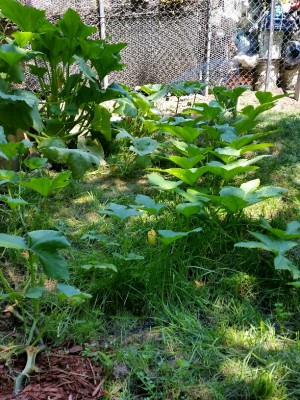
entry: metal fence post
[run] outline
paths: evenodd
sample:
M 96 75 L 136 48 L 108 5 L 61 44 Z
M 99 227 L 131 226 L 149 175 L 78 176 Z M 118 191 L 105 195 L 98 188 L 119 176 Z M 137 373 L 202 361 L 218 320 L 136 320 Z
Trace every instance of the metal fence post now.
M 103 41 L 104 40 L 106 39 L 106 26 L 105 7 L 105 1 L 103 0 L 98 0 L 99 14 L 99 23 L 100 37 Z M 104 87 L 107 87 L 109 83 L 108 80 L 108 76 L 105 76 L 103 80 L 103 83 Z
M 272 60 L 272 53 L 273 43 L 274 27 L 275 7 L 275 0 L 271 0 L 270 20 L 270 31 L 269 35 L 268 52 L 266 74 L 265 91 L 269 91 L 270 75 Z
M 208 0 L 207 3 L 208 11 L 207 32 L 207 37 L 206 58 L 206 64 L 205 79 L 205 83 L 207 83 L 207 85 L 205 89 L 205 95 L 207 98 L 208 94 L 208 87 L 210 76 L 210 69 L 211 51 L 212 31 L 211 16 L 212 18 L 212 0 Z

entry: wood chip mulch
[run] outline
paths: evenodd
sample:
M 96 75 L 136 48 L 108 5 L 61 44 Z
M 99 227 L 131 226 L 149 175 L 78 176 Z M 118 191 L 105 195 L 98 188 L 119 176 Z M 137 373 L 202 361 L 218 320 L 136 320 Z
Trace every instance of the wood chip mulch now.
M 93 400 L 101 398 L 104 395 L 103 386 L 105 380 L 102 366 L 94 363 L 88 358 L 83 358 L 80 354 L 82 346 L 76 346 L 66 351 L 52 352 L 48 354 L 44 352 L 37 356 L 37 362 L 38 372 L 33 374 L 30 378 L 25 388 L 17 395 L 13 395 L 14 378 L 4 362 L 0 362 L 0 400 L 43 400 L 47 399 L 56 400 Z M 20 356 L 11 366 L 14 372 L 19 373 L 24 367 L 26 362 L 25 357 Z

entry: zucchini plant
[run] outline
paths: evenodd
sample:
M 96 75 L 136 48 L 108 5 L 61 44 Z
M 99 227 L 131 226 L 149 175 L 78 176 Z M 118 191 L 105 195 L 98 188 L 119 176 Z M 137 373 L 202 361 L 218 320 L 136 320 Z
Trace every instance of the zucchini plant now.
M 185 213 L 189 216 L 196 214 L 211 216 L 221 213 L 239 215 L 247 207 L 268 198 L 282 196 L 285 192 L 284 188 L 272 187 L 260 187 L 260 179 L 245 180 L 246 174 L 259 168 L 257 163 L 264 158 L 270 156 L 262 154 L 254 154 L 273 145 L 269 142 L 258 142 L 262 138 L 275 132 L 264 132 L 254 133 L 253 129 L 257 123 L 257 116 L 274 106 L 276 101 L 281 96 L 274 96 L 270 93 L 257 93 L 256 96 L 260 104 L 256 107 L 250 105 L 237 112 L 237 103 L 240 96 L 247 88 L 238 88 L 231 90 L 219 87 L 214 90 L 216 97 L 219 101 L 214 100 L 209 103 L 197 103 L 192 107 L 185 109 L 181 115 L 158 121 L 145 121 L 145 126 L 150 133 L 160 131 L 165 135 L 168 145 L 163 158 L 169 167 L 149 168 L 155 173 L 149 174 L 149 181 L 163 191 L 172 184 L 172 189 L 184 199 L 184 203 L 177 206 L 176 210 L 180 213 Z M 178 180 L 167 180 L 157 177 L 162 173 Z M 243 182 L 238 186 L 233 185 L 243 177 Z
M 39 151 L 56 162 L 68 165 L 76 178 L 81 176 L 83 172 L 75 169 L 75 165 L 82 164 L 86 169 L 93 164 L 98 164 L 103 155 L 101 142 L 112 140 L 110 119 L 112 114 L 100 103 L 126 95 L 125 89 L 115 83 L 104 89 L 102 81 L 112 71 L 120 70 L 123 66 L 120 61 L 120 51 L 125 47 L 125 43 L 110 44 L 92 37 L 97 31 L 96 27 L 89 26 L 83 23 L 78 13 L 70 9 L 54 24 L 46 19 L 44 11 L 23 5 L 14 0 L 3 0 L 0 4 L 1 14 L 15 24 L 18 28 L 8 37 L 4 37 L 0 49 L 0 60 L 6 68 L 6 76 L 1 79 L 0 100 L 9 104 L 3 112 L 4 120 L 9 127 L 12 122 L 10 117 L 13 102 L 14 109 L 22 101 L 19 112 L 13 112 L 20 121 L 17 127 L 22 129 L 38 143 Z M 31 91 L 11 92 L 15 96 L 23 97 L 7 97 L 5 81 L 20 83 L 24 80 L 24 73 L 20 63 L 26 61 L 29 75 L 28 85 L 35 83 L 35 95 Z M 26 114 L 24 110 L 25 106 L 29 109 Z M 13 121 L 14 128 L 18 121 Z

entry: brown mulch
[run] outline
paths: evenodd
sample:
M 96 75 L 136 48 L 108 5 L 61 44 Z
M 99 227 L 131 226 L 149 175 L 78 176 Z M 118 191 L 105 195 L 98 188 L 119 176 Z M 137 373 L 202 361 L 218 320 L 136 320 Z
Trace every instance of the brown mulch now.
M 4 362 L 0 362 L 0 400 L 43 400 L 47 399 L 52 400 L 95 400 L 100 398 L 104 395 L 103 386 L 105 380 L 102 366 L 94 363 L 88 358 L 84 358 L 79 354 L 82 350 L 82 346 L 74 346 L 67 351 L 61 350 L 49 353 L 44 352 L 37 356 L 37 362 L 38 372 L 32 375 L 26 387 L 17 395 L 13 395 L 13 390 L 14 380 Z M 24 367 L 26 362 L 25 357 L 21 356 L 13 362 L 12 368 L 14 372 L 19 373 Z

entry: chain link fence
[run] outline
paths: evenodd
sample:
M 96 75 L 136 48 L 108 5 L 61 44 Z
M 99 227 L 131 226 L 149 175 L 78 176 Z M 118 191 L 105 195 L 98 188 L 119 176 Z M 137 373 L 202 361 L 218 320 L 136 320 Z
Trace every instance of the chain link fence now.
M 127 46 L 121 55 L 125 65 L 123 71 L 109 75 L 109 81 L 117 81 L 132 86 L 150 83 L 171 83 L 185 80 L 196 81 L 205 81 L 212 85 L 224 85 L 232 88 L 239 85 L 252 85 L 256 90 L 273 89 L 294 90 L 298 75 L 300 59 L 299 15 L 300 1 L 292 0 L 111 0 L 67 0 L 63 3 L 59 0 L 21 0 L 23 4 L 30 5 L 46 10 L 47 16 L 53 21 L 69 7 L 78 11 L 84 21 L 91 25 L 96 25 L 110 42 L 126 42 Z

